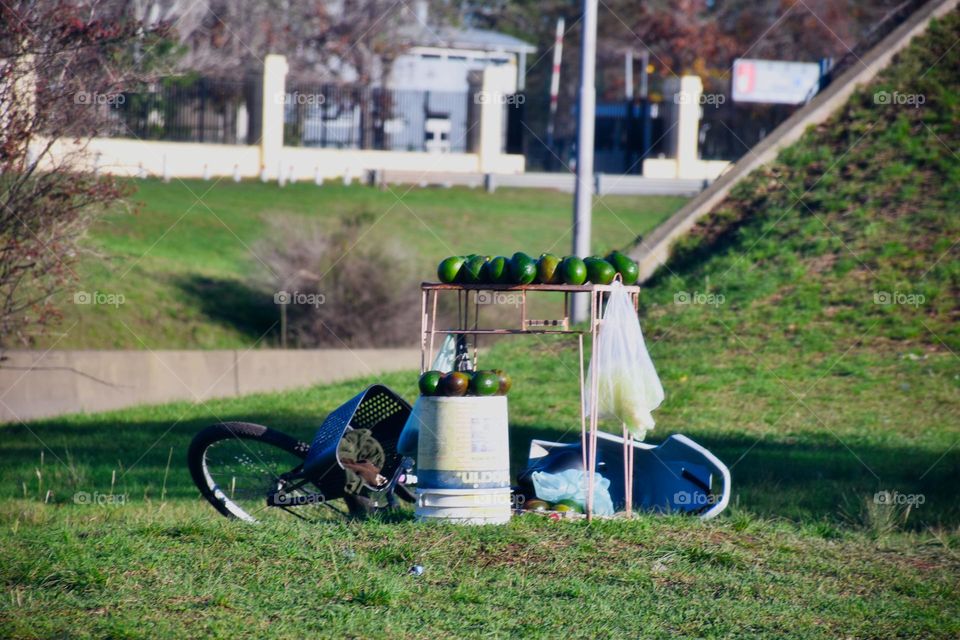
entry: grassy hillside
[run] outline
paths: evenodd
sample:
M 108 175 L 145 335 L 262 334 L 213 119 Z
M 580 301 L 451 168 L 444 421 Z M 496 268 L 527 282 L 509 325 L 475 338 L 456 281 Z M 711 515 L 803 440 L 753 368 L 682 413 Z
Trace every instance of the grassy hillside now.
M 183 461 L 191 435 L 215 420 L 249 419 L 308 438 L 324 415 L 371 380 L 194 405 L 185 403 L 6 426 L 0 444 L 0 543 L 5 553 L 0 575 L 8 596 L 0 601 L 0 634 L 12 637 L 86 636 L 341 637 L 635 637 L 956 638 L 960 633 L 960 510 L 955 485 L 960 473 L 960 365 L 957 328 L 959 222 L 956 217 L 960 138 L 960 14 L 954 13 L 912 46 L 875 84 L 862 90 L 841 113 L 790 149 L 768 170 L 753 176 L 683 246 L 643 294 L 643 327 L 667 394 L 650 441 L 681 431 L 707 446 L 731 467 L 735 500 L 724 515 L 713 521 L 642 515 L 632 522 L 556 523 L 530 515 L 502 527 L 450 528 L 414 524 L 404 512 L 385 521 L 250 527 L 222 520 L 196 498 Z M 512 466 L 518 470 L 531 436 L 571 439 L 577 429 L 576 350 L 570 340 L 530 337 L 496 344 L 485 359 L 516 378 L 510 397 Z M 124 494 L 122 506 L 76 505 L 72 497 L 77 491 Z M 877 90 L 926 97 L 920 108 L 874 104 Z M 414 371 L 381 379 L 409 399 L 416 395 Z M 407 575 L 412 564 L 424 565 L 422 577 Z M 877 500 L 880 491 L 903 500 Z
M 960 222 L 955 209 L 960 198 L 960 53 L 955 45 L 960 31 L 960 18 L 955 12 L 902 54 L 872 85 L 860 89 L 840 112 L 785 151 L 772 166 L 753 174 L 677 248 L 670 262 L 657 273 L 642 297 L 648 337 L 655 343 L 652 352 L 670 390 L 663 422 L 675 429 L 699 433 L 736 462 L 741 486 L 755 484 L 764 490 L 749 497 L 752 504 L 769 503 L 771 513 L 844 518 L 863 509 L 858 497 L 882 490 L 924 495 L 929 501 L 905 516 L 911 528 L 960 523 L 960 510 L 947 487 L 960 472 Z
M 777 162 L 738 184 L 732 196 L 680 243 L 671 262 L 659 271 L 647 299 L 649 309 L 671 303 L 677 290 L 722 293 L 728 302 L 717 309 L 732 332 L 744 337 L 783 338 L 796 347 L 821 351 L 829 346 L 840 353 L 861 339 L 875 347 L 930 349 L 940 354 L 960 350 L 957 297 L 960 292 L 960 217 L 956 214 L 960 195 L 960 94 L 958 90 L 955 16 L 926 36 L 927 47 L 911 47 L 870 86 L 861 88 L 838 114 L 782 153 Z
M 385 246 L 417 266 L 424 278 L 435 277 L 435 264 L 447 254 L 480 252 L 511 255 L 515 250 L 565 252 L 570 247 L 570 195 L 552 191 L 503 189 L 491 194 L 466 188 L 428 189 L 393 186 L 391 192 L 363 186 L 292 184 L 282 188 L 257 182 L 137 181 L 129 212 L 104 218 L 92 231 L 87 243 L 92 252 L 79 265 L 76 290 L 123 295 L 123 305 L 73 305 L 74 290 L 63 292 L 63 321 L 38 346 L 64 348 L 233 348 L 253 345 L 278 319 L 271 292 L 258 286 L 268 276 L 262 243 L 268 239 L 270 221 L 282 220 L 334 230 L 342 217 L 366 216 L 369 225 L 357 245 L 358 251 Z M 606 196 L 595 205 L 593 239 L 597 252 L 626 246 L 641 234 L 646 233 L 682 205 L 685 198 Z M 265 344 L 276 345 L 276 331 L 267 334 Z

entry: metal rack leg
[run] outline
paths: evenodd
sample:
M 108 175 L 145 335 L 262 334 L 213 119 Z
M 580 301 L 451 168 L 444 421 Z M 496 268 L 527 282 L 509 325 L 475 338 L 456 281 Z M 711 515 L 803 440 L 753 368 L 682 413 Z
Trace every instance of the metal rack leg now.
M 426 370 L 427 327 L 427 302 L 428 292 L 425 290 L 421 290 L 421 338 L 420 342 L 421 360 L 420 373 L 423 374 Z
M 587 456 L 586 399 L 587 401 L 584 367 L 584 353 L 583 334 L 578 334 L 579 352 L 579 380 L 580 402 L 581 451 L 582 457 L 582 469 L 588 470 Z
M 475 291 L 473 295 L 475 312 L 474 317 L 474 330 L 479 329 L 479 291 Z M 478 351 L 479 335 L 475 334 L 473 337 L 474 346 L 473 365 L 474 370 L 478 370 Z
M 628 518 L 632 517 L 633 466 L 634 451 L 633 448 L 633 437 L 629 434 L 626 423 L 622 423 L 623 453 L 625 511 Z
M 436 331 L 436 322 L 437 308 L 439 292 L 434 290 L 433 294 L 432 307 L 430 323 L 429 352 L 429 360 L 432 364 L 434 357 L 433 349 L 434 345 L 434 338 Z
M 596 458 L 598 419 L 598 410 L 597 401 L 598 395 L 599 375 L 598 366 L 591 366 L 590 403 L 589 463 L 587 472 L 588 476 L 588 489 L 586 507 L 587 520 L 592 522 L 594 503 L 594 478 L 596 470 Z M 597 316 L 598 312 L 597 292 L 591 292 L 591 309 L 590 313 L 591 331 L 591 363 L 596 364 L 594 356 L 597 352 L 599 343 Z

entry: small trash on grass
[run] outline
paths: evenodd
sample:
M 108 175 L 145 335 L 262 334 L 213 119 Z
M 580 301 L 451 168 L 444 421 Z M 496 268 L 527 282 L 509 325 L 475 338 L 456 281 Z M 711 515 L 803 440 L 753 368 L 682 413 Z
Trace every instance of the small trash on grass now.
M 424 567 L 421 565 L 414 565 L 409 568 L 408 574 L 415 577 L 423 576 L 424 571 Z

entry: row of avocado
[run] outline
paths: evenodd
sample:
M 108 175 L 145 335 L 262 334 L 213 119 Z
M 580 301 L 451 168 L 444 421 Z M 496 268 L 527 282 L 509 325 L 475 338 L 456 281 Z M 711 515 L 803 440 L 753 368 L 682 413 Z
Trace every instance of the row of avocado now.
M 583 513 L 584 509 L 581 504 L 572 499 L 564 499 L 557 502 L 553 503 L 538 499 L 533 499 L 523 502 L 522 509 L 526 511 L 539 512 L 553 511 L 561 513 L 568 512 Z
M 639 272 L 637 263 L 619 251 L 613 251 L 605 259 L 594 255 L 583 260 L 575 256 L 560 257 L 545 252 L 537 260 L 522 252 L 517 252 L 509 259 L 503 256 L 490 257 L 474 254 L 467 256 L 449 256 L 438 265 L 438 277 L 442 283 L 507 285 L 554 284 L 582 285 L 588 282 L 603 285 L 609 285 L 619 272 L 624 284 L 629 285 L 636 283 Z
M 421 375 L 418 384 L 421 394 L 425 396 L 438 396 L 455 397 L 468 395 L 481 396 L 507 395 L 512 385 L 512 381 L 509 375 L 502 370 L 479 370 L 475 371 L 454 371 L 446 373 L 438 371 L 427 371 Z

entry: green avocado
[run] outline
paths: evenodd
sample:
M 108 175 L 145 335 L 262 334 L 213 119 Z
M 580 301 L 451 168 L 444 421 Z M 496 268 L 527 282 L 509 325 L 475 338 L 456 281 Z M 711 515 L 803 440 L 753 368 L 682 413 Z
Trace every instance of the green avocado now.
M 612 282 L 616 274 L 615 268 L 608 262 L 598 257 L 593 256 L 584 260 L 587 268 L 587 274 L 589 281 L 594 284 L 607 285 Z
M 638 264 L 630 258 L 618 251 L 613 251 L 608 255 L 606 259 L 616 270 L 621 275 L 624 285 L 631 285 L 635 283 L 639 274 Z
M 470 376 L 463 372 L 456 371 L 444 374 L 441 378 L 439 384 L 439 390 L 441 395 L 451 397 L 462 396 L 466 394 L 470 383 Z
M 442 373 L 438 371 L 427 371 L 420 376 L 418 384 L 421 395 L 428 396 L 433 396 L 438 394 L 438 388 Z
M 512 385 L 512 379 L 507 373 L 500 369 L 493 371 L 498 375 L 499 385 L 497 395 L 501 395 L 503 396 L 507 395 Z
M 537 499 L 532 499 L 524 502 L 523 505 L 524 510 L 531 511 L 544 511 L 549 510 L 549 504 L 543 500 Z
M 583 513 L 584 509 L 579 503 L 572 499 L 563 499 L 554 504 L 554 510 L 560 512 L 567 512 L 572 511 L 578 513 Z
M 541 255 L 538 261 L 538 282 L 545 284 L 556 284 L 561 282 L 560 273 L 558 269 L 560 260 L 556 255 L 546 253 Z
M 494 284 L 508 284 L 510 281 L 510 275 L 508 265 L 508 259 L 502 256 L 497 256 L 484 264 L 484 272 L 480 275 L 485 283 Z
M 461 272 L 461 281 L 465 284 L 479 284 L 483 282 L 483 277 L 484 267 L 487 262 L 488 257 L 475 255 L 467 260 Z
M 457 281 L 465 261 L 464 256 L 450 256 L 442 261 L 439 265 L 437 271 L 439 280 L 443 283 L 449 284 Z
M 489 396 L 494 395 L 498 392 L 500 384 L 499 376 L 494 371 L 475 371 L 470 379 L 469 388 L 469 394 L 479 396 Z
M 525 253 L 517 252 L 512 257 L 509 263 L 509 269 L 512 283 L 523 285 L 532 283 L 537 275 L 537 266 L 535 261 Z
M 564 283 L 570 285 L 583 285 L 587 278 L 587 269 L 584 261 L 575 256 L 567 256 L 561 263 L 559 270 Z

